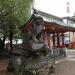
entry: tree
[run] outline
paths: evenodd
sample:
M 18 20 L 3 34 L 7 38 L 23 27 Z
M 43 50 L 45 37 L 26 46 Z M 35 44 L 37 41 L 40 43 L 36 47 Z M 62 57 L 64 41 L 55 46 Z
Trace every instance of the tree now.
M 31 8 L 33 4 L 33 0 L 0 0 L 0 36 L 3 37 L 3 44 L 4 42 L 6 38 L 6 37 L 10 37 L 10 45 L 12 49 L 12 37 L 17 37 L 18 35 L 17 34 L 19 29 L 17 28 L 19 27 L 25 24 L 25 23 L 29 18 L 31 14 L 30 14 L 31 12 Z

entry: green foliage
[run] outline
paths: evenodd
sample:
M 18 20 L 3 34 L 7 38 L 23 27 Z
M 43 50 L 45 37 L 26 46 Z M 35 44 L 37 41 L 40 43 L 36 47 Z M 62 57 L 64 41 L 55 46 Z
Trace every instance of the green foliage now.
M 18 27 L 19 27 L 25 24 L 25 23 L 29 18 L 31 14 L 31 8 L 33 4 L 33 0 L 0 0 L 0 32 L 1 34 L 0 35 L 5 33 L 6 32 L 13 31 L 11 32 L 15 33 L 15 37 L 19 35 L 16 33 L 20 33 L 21 32 L 17 30 L 19 30 Z

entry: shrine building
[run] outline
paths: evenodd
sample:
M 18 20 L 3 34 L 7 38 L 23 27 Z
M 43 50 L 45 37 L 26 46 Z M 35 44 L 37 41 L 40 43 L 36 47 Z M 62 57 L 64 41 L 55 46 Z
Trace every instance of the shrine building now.
M 35 9 L 37 12 L 38 13 L 33 13 L 28 21 L 24 26 L 20 28 L 22 33 L 26 33 L 27 31 L 31 29 L 33 20 L 34 17 L 39 15 L 39 16 L 43 18 L 44 22 L 44 27 L 43 28 L 44 32 L 43 30 L 44 34 L 43 36 L 44 38 L 43 39 L 45 43 L 46 45 L 47 43 L 48 48 L 54 48 L 52 47 L 59 48 L 65 48 L 66 47 L 65 42 L 64 40 L 66 36 L 65 35 L 66 32 L 70 33 L 69 37 L 68 35 L 70 41 L 71 38 L 72 38 L 72 41 L 69 42 L 68 44 L 70 44 L 70 42 L 73 43 L 71 45 L 73 46 L 70 46 L 74 48 L 75 47 L 74 43 L 75 45 L 75 40 L 74 42 L 75 38 L 75 34 L 74 36 L 75 32 L 75 26 L 72 24 L 75 23 L 75 20 L 69 17 L 60 18 L 56 16 L 43 12 Z M 73 32 L 73 36 L 71 37 L 71 35 Z

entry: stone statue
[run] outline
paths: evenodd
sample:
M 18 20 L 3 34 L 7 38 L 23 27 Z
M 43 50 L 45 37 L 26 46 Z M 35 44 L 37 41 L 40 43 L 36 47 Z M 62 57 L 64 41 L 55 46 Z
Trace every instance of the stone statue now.
M 34 18 L 33 25 L 32 24 L 33 27 L 31 33 L 32 31 L 32 39 L 34 43 L 40 43 L 43 42 L 39 39 L 42 37 L 41 35 L 43 31 L 43 29 L 44 23 L 43 18 L 42 18 L 38 16 Z
M 43 32 L 44 22 L 43 18 L 39 16 L 35 16 L 32 23 L 32 29 L 27 32 L 28 35 L 27 40 L 24 44 L 25 48 L 24 49 L 26 53 L 24 54 L 28 56 L 34 55 L 35 56 L 40 56 L 43 52 L 45 55 L 48 50 L 49 50 L 46 46 L 43 40 Z
M 43 72 L 47 74 L 44 75 L 48 75 L 47 72 L 48 70 L 49 72 L 50 64 L 49 66 L 50 62 L 50 58 L 51 58 L 49 53 L 50 49 L 47 48 L 43 40 L 43 36 L 44 32 L 43 33 L 44 22 L 43 18 L 39 16 L 35 16 L 33 19 L 32 24 L 32 28 L 27 32 L 26 33 L 25 41 L 23 43 L 21 47 L 23 47 L 19 50 L 24 51 L 19 53 L 23 54 L 19 57 L 15 59 L 18 61 L 15 63 L 15 72 L 14 70 L 15 75 L 21 75 L 19 74 L 24 75 L 43 75 Z M 20 61 L 19 60 L 21 57 L 21 64 L 19 64 Z M 52 60 L 51 61 L 52 63 Z
M 28 42 L 29 41 L 32 43 L 41 43 L 41 40 L 40 40 L 43 28 L 44 22 L 42 17 L 38 16 L 37 16 L 35 17 L 34 18 L 32 24 L 32 29 L 30 29 L 27 33 L 25 40 Z

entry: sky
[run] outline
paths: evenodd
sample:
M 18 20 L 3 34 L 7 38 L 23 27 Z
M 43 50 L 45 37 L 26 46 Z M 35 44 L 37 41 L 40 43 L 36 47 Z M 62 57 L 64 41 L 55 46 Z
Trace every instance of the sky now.
M 35 8 L 45 12 L 59 17 L 72 16 L 74 15 L 75 9 L 75 0 L 35 0 L 34 6 Z M 69 2 L 69 5 L 70 11 L 71 12 L 67 13 L 67 2 Z

